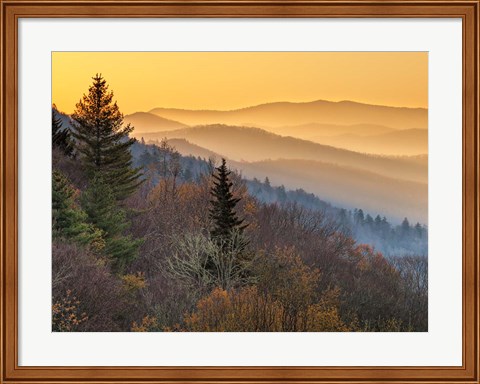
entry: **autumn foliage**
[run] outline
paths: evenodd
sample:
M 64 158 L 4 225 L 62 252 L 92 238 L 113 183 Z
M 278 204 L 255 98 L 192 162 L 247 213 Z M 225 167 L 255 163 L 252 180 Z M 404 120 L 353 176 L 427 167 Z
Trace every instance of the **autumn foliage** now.
M 63 297 L 54 303 L 52 309 L 52 331 L 65 332 L 77 331 L 80 325 L 88 320 L 88 316 L 85 312 L 81 312 L 80 303 L 70 290 L 67 290 L 64 297 Z
M 124 137 L 131 129 L 122 126 L 123 118 L 116 106 L 112 111 L 114 118 L 104 135 L 105 143 L 116 137 L 115 150 L 128 160 L 118 173 L 110 167 L 108 147 L 99 152 L 103 160 L 99 166 L 88 146 L 92 121 L 79 115 L 83 108 L 81 103 L 75 119 L 83 127 L 67 142 L 73 151 L 54 148 L 53 165 L 52 330 L 61 332 L 84 331 L 181 332 L 319 332 L 428 331 L 428 265 L 426 257 L 419 255 L 386 258 L 369 245 L 359 243 L 324 210 L 312 209 L 290 202 L 263 203 L 250 194 L 242 175 L 228 168 L 228 162 L 182 156 L 165 139 L 158 145 L 140 144 Z M 108 106 L 112 96 L 109 92 L 102 100 Z M 125 181 L 113 188 L 109 180 Z M 107 89 L 102 81 L 98 88 Z

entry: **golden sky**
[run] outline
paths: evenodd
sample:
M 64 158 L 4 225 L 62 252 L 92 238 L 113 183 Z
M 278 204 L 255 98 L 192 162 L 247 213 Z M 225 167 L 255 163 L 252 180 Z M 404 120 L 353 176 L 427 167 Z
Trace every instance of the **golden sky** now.
M 424 52 L 53 52 L 52 57 L 52 100 L 62 112 L 71 113 L 92 82 L 91 78 L 97 73 L 101 73 L 107 81 L 122 112 L 128 114 L 138 111 L 148 111 L 156 107 L 229 110 L 275 101 L 307 102 L 320 99 L 334 101 L 348 100 L 381 105 L 413 107 L 428 107 L 428 54 Z

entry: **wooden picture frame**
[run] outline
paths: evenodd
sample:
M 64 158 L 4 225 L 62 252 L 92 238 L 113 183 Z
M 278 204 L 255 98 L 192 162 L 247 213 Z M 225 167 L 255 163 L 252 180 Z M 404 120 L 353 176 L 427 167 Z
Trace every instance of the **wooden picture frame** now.
M 258 1 L 228 0 L 220 1 L 156 0 L 152 1 L 128 0 L 115 2 L 95 0 L 1 0 L 1 66 L 2 70 L 0 147 L 1 153 L 0 211 L 1 277 L 1 340 L 0 383 L 103 383 L 107 382 L 152 383 L 194 382 L 198 383 L 299 382 L 432 382 L 479 383 L 479 226 L 480 210 L 479 187 L 479 38 L 479 1 L 439 1 L 435 0 L 413 1 L 335 1 L 313 0 L 296 1 L 288 0 Z M 279 18 L 283 17 L 308 18 L 316 17 L 329 18 L 461 18 L 463 22 L 463 303 L 462 366 L 456 367 L 382 367 L 174 367 L 24 367 L 18 365 L 18 187 L 18 88 L 17 25 L 19 18 L 44 18 L 56 18 L 169 18 L 174 17 L 201 18 Z

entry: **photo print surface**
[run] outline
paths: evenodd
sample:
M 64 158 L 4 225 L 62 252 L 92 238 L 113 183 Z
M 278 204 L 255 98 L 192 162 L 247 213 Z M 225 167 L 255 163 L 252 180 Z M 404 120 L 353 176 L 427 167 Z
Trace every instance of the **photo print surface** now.
M 52 52 L 52 332 L 427 332 L 428 328 L 428 53 L 422 52 Z

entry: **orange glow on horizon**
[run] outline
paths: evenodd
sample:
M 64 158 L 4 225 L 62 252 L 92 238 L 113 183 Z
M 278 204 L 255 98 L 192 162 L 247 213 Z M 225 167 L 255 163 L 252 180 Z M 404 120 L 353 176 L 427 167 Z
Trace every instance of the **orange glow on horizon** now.
M 71 113 L 92 82 L 92 76 L 100 72 L 107 81 L 122 112 L 128 114 L 139 111 L 148 111 L 156 107 L 196 109 L 230 110 L 276 101 L 306 102 L 320 99 L 334 101 L 348 100 L 372 104 L 405 107 L 428 107 L 428 54 L 424 52 L 53 52 L 52 57 L 52 100 L 62 112 Z

